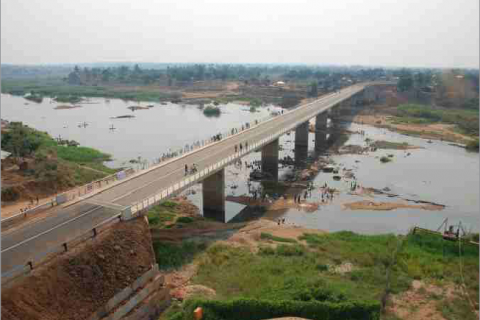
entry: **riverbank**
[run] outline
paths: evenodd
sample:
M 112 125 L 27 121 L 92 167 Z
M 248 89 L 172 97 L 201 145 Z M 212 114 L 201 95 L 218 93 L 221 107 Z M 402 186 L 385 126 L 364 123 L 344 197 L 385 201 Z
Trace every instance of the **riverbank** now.
M 2 93 L 22 96 L 32 93 L 29 101 L 40 103 L 44 97 L 54 97 L 56 101 L 75 104 L 82 102 L 83 98 L 100 98 L 119 99 L 127 101 L 162 102 L 167 102 L 202 105 L 236 103 L 248 105 L 254 107 L 271 104 L 280 105 L 284 107 L 293 107 L 307 97 L 307 86 L 301 83 L 285 86 L 281 88 L 271 85 L 255 85 L 237 81 L 226 81 L 212 80 L 198 81 L 181 85 L 137 85 L 117 84 L 83 85 L 71 85 L 59 78 L 50 79 L 2 79 Z
M 476 313 L 465 297 L 466 292 L 473 302 L 478 300 L 478 247 L 464 247 L 460 258 L 457 245 L 428 234 L 413 234 L 406 237 L 389 234 L 370 236 L 345 231 L 332 233 L 293 225 L 289 220 L 284 223 L 261 218 L 244 224 L 222 225 L 205 219 L 197 214 L 196 209 L 183 198 L 179 198 L 154 208 L 149 213 L 149 220 L 156 218 L 170 222 L 160 226 L 156 223 L 150 224 L 157 262 L 165 276 L 166 285 L 170 288 L 174 302 L 160 319 L 191 319 L 194 307 L 203 306 L 205 319 L 239 319 L 244 312 L 248 312 L 248 319 L 272 318 L 289 315 L 310 318 L 304 313 L 284 313 L 283 306 L 272 301 L 280 301 L 293 306 L 308 302 L 314 308 L 327 302 L 329 307 L 323 310 L 328 313 L 336 306 L 357 303 L 359 309 L 371 314 L 369 318 L 378 318 L 387 287 L 386 269 L 390 270 L 389 287 L 383 319 L 424 319 L 427 313 L 431 319 L 447 319 L 453 317 L 475 320 Z M 462 259 L 463 269 L 467 291 L 463 292 L 457 281 L 460 274 L 458 259 Z M 172 229 L 181 233 L 182 237 L 159 239 L 160 229 L 170 234 L 175 234 Z M 269 303 L 273 303 L 269 311 L 260 312 L 253 305 Z M 242 303 L 243 312 L 236 313 L 236 305 Z
M 344 120 L 352 121 L 356 123 L 369 125 L 394 131 L 403 134 L 427 139 L 447 141 L 458 143 L 465 145 L 477 143 L 476 149 L 478 152 L 478 111 L 455 109 L 447 111 L 438 115 L 432 111 L 432 115 L 430 115 L 428 106 L 409 105 L 401 105 L 398 107 L 393 107 L 378 106 L 363 110 L 358 114 L 354 116 L 343 116 Z M 427 118 L 421 114 L 414 113 L 424 109 L 428 116 Z M 410 112 L 416 116 L 402 116 L 401 112 Z M 404 109 L 408 111 L 400 111 Z M 435 117 L 434 119 L 428 117 Z
M 92 148 L 79 146 L 73 141 L 54 139 L 46 133 L 38 131 L 19 122 L 12 122 L 2 128 L 2 150 L 13 153 L 7 158 L 2 161 L 2 217 L 17 213 L 22 209 L 39 204 L 57 194 L 68 190 L 76 186 L 100 179 L 118 170 L 106 167 L 103 163 L 110 159 L 110 155 Z M 16 137 L 23 137 L 19 141 Z

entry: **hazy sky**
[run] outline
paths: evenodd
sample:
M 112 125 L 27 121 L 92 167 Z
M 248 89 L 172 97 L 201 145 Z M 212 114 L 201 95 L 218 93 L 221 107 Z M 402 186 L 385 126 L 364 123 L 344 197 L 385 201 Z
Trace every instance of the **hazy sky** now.
M 341 64 L 436 67 L 479 67 L 479 0 L 227 0 L 168 0 L 164 1 L 142 0 L 1 0 L 1 62 L 18 64 L 104 62 L 115 61 L 160 62 L 278 63 Z

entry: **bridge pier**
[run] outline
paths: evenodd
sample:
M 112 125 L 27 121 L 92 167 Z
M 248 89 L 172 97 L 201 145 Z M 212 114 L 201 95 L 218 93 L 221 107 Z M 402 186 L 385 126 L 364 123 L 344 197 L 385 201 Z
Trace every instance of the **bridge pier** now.
M 267 173 L 272 179 L 276 181 L 278 180 L 279 148 L 279 139 L 277 139 L 264 146 L 261 153 L 261 164 L 262 172 Z
M 309 121 L 306 121 L 298 126 L 295 130 L 295 143 L 294 148 L 295 166 L 300 167 L 305 165 L 308 154 L 309 132 Z
M 300 147 L 306 147 L 308 150 L 309 130 L 309 121 L 306 121 L 298 126 L 295 130 L 295 148 Z
M 321 113 L 316 116 L 315 127 L 315 151 L 322 151 L 326 148 L 327 144 L 327 127 L 328 115 L 326 112 L 322 113 Z
M 202 184 L 203 194 L 203 211 L 204 217 L 211 218 L 221 222 L 225 222 L 225 170 L 223 167 L 221 170 L 203 180 Z

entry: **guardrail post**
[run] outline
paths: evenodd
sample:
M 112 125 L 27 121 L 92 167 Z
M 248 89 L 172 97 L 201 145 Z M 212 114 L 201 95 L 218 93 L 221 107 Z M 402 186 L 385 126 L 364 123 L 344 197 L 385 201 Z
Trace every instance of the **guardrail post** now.
M 131 207 L 129 207 L 125 208 L 122 212 L 122 213 L 120 217 L 125 220 L 129 220 L 133 218 L 131 210 Z

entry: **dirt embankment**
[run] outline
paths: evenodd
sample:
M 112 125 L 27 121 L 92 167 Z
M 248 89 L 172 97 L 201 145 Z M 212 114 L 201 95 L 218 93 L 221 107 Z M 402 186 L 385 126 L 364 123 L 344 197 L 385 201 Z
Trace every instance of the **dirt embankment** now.
M 2 289 L 1 315 L 3 319 L 17 320 L 42 319 L 87 319 L 117 293 L 123 289 L 151 268 L 155 261 L 148 224 L 142 217 L 128 222 L 118 223 L 95 240 L 66 254 L 39 268 L 26 278 L 20 280 L 7 289 Z

